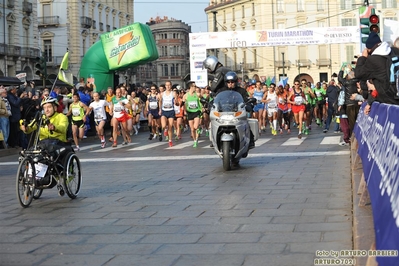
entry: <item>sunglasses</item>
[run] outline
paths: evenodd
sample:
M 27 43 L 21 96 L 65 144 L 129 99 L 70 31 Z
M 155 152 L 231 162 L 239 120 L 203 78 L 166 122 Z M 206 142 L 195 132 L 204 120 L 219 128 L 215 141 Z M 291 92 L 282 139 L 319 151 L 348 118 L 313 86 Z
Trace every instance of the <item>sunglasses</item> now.
M 306 82 L 302 82 L 302 84 L 306 84 Z
M 294 85 L 301 85 L 298 83 L 294 83 Z
M 225 83 L 236 83 L 233 81 L 228 81 Z

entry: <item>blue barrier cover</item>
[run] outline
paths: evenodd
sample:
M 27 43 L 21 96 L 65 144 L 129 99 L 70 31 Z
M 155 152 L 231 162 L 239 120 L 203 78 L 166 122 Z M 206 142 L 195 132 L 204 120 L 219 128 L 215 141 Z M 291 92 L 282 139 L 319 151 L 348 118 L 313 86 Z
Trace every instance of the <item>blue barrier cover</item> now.
M 363 111 L 365 103 L 361 106 L 354 130 L 355 136 L 359 145 L 358 153 L 362 160 L 364 177 L 367 185 L 370 196 L 373 214 L 376 243 L 376 249 L 381 251 L 390 250 L 388 251 L 396 250 L 396 256 L 392 256 L 393 253 L 388 253 L 389 256 L 377 256 L 378 266 L 399 265 L 399 258 L 398 254 L 399 246 L 399 121 L 398 117 L 399 111 L 399 106 L 394 105 L 382 104 L 374 102 L 369 115 L 365 115 Z

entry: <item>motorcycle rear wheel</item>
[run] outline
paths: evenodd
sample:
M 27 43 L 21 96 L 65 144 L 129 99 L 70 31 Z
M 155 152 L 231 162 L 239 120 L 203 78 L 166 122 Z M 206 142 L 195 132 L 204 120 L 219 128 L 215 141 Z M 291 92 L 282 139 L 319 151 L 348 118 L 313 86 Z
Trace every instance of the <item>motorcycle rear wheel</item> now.
M 222 146 L 223 160 L 223 167 L 225 171 L 227 171 L 231 170 L 231 162 L 230 147 L 231 143 L 228 141 L 224 141 Z

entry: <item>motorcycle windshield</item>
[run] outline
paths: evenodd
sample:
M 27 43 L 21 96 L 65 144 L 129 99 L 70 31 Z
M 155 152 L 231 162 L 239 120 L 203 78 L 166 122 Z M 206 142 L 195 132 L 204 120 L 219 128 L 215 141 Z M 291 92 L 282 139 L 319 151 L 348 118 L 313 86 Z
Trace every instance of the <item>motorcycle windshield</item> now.
M 220 112 L 235 112 L 239 111 L 242 107 L 240 107 L 244 101 L 240 93 L 236 92 L 237 91 L 227 90 L 229 91 L 225 91 L 218 93 L 214 100 L 214 107 L 215 105 L 217 111 Z

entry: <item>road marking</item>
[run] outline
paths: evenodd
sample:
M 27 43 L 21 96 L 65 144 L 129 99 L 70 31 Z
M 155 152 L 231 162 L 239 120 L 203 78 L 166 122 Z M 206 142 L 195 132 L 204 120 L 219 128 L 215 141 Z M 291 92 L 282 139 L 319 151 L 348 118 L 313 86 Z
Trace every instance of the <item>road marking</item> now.
M 193 141 L 189 141 L 175 145 L 171 147 L 166 148 L 168 149 L 179 149 L 191 146 L 193 145 Z M 199 140 L 198 143 L 200 143 L 204 142 L 204 140 Z
M 159 141 L 149 144 L 141 146 L 135 147 L 131 149 L 128 150 L 130 151 L 140 151 L 156 147 L 164 145 L 167 146 L 168 144 L 164 142 L 157 142 Z
M 281 145 L 282 146 L 297 146 L 301 144 L 306 138 L 307 137 L 303 137 L 300 139 L 296 137 L 292 137 L 290 138 Z
M 138 143 L 130 143 L 127 145 L 122 145 L 121 143 L 116 147 L 112 147 L 112 144 L 110 144 L 110 146 L 106 148 L 97 150 L 91 151 L 92 152 L 100 153 L 109 151 L 123 148 L 129 147 L 129 146 L 137 144 Z
M 266 143 L 272 139 L 270 138 L 261 138 L 263 139 L 259 139 L 255 142 L 255 146 L 258 147 Z M 208 145 L 205 146 L 201 148 L 208 148 L 206 149 L 212 148 Z
M 80 151 L 87 150 L 94 148 L 98 148 L 99 149 L 101 148 L 101 144 L 99 143 L 97 144 L 96 144 L 85 146 L 81 147 L 83 146 L 80 146 Z
M 329 137 L 324 137 L 320 144 L 321 145 L 332 145 L 339 144 L 341 137 L 342 136 L 333 136 Z

